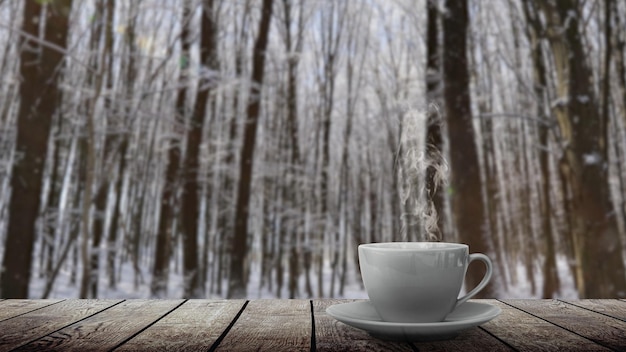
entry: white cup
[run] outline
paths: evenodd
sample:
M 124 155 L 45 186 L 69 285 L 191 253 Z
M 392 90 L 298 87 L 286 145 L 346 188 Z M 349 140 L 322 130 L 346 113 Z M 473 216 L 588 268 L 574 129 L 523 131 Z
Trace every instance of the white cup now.
M 370 300 L 383 320 L 388 322 L 421 323 L 440 322 L 457 307 L 469 299 L 486 286 L 492 275 L 492 263 L 488 257 L 479 253 L 469 254 L 469 248 L 466 244 L 435 242 L 386 242 L 386 243 L 359 244 L 358 252 L 362 278 Z M 480 260 L 486 264 L 486 273 L 479 285 L 462 297 L 458 298 L 469 264 L 475 260 Z

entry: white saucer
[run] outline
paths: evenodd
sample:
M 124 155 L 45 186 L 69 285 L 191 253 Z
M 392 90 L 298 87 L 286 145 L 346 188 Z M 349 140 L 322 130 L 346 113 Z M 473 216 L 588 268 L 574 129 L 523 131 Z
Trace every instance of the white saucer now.
M 444 321 L 431 323 L 410 323 L 386 322 L 381 319 L 370 301 L 360 301 L 356 302 L 333 305 L 326 309 L 327 314 L 348 325 L 367 331 L 370 335 L 383 339 L 416 341 L 421 340 L 436 340 L 454 337 L 461 331 L 484 323 L 498 316 L 501 312 L 500 308 L 486 303 L 466 302 L 449 314 Z

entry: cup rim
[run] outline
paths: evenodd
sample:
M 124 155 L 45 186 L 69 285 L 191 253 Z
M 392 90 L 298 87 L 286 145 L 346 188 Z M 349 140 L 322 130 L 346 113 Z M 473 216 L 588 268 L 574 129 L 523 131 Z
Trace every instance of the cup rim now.
M 373 249 L 387 251 L 431 251 L 455 249 L 468 249 L 469 247 L 467 244 L 450 242 L 421 242 L 423 241 L 411 242 L 385 242 L 367 243 L 359 244 L 358 248 L 369 249 Z

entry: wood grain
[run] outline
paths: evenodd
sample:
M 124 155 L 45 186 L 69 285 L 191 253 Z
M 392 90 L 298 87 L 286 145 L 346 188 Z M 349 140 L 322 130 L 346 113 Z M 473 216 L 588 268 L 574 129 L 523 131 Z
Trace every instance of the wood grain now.
M 512 351 L 513 349 L 508 345 L 492 335 L 490 335 L 485 329 L 478 327 L 463 330 L 459 335 L 452 339 L 442 341 L 426 342 L 413 342 L 419 351 L 482 351 Z M 471 300 L 471 302 L 491 303 L 483 300 Z M 499 316 L 490 321 L 497 323 Z
M 560 301 L 554 300 L 511 300 L 506 303 L 530 313 L 540 316 L 547 321 L 574 332 L 586 338 L 609 348 L 620 351 L 626 351 L 626 322 Z
M 341 300 L 325 299 L 323 300 L 313 300 L 313 306 L 315 325 L 315 340 L 317 351 L 415 351 L 412 345 L 402 342 L 385 341 L 373 338 L 366 332 L 352 327 L 340 322 L 325 313 L 326 309 L 332 305 L 336 304 L 353 302 L 358 300 Z
M 626 302 L 622 300 L 612 299 L 587 299 L 583 300 L 564 301 L 567 303 L 595 311 L 599 313 L 607 315 L 626 322 Z
M 474 351 L 480 352 L 487 351 L 513 351 L 514 349 L 500 340 L 486 332 L 486 330 L 479 327 L 475 327 L 462 331 L 459 335 L 452 339 L 442 341 L 424 342 L 413 342 L 419 351 L 465 351 L 469 352 Z M 498 317 L 493 319 L 497 322 Z
M 190 300 L 124 344 L 114 351 L 207 351 L 225 330 L 246 302 L 241 300 L 217 301 L 213 300 Z
M 43 307 L 63 301 L 59 299 L 36 300 L 16 299 L 8 299 L 0 301 L 0 321 L 2 321 Z
M 217 351 L 309 351 L 312 332 L 312 325 L 309 300 L 251 300 L 248 305 L 228 333 L 217 347 Z
M 498 337 L 515 348 L 520 351 L 569 351 L 575 348 L 580 348 L 581 351 L 606 351 L 607 349 L 564 329 L 532 315 L 503 303 L 493 300 L 481 300 L 481 302 L 490 303 L 499 306 L 502 310 L 502 314 L 495 320 L 482 325 L 485 330 Z
M 111 306 L 122 300 L 67 300 L 32 311 L 11 319 L 0 322 L 0 352 L 7 351 L 54 332 L 60 329 Z
M 416 350 L 423 351 L 509 351 L 513 349 L 479 328 L 473 328 L 464 331 L 454 338 L 445 340 L 424 342 L 413 342 L 409 343 L 380 340 L 372 337 L 367 333 L 337 321 L 325 313 L 325 309 L 333 304 L 350 302 L 345 300 L 323 300 L 314 302 L 314 307 L 316 326 L 316 344 L 319 351 L 412 351 Z
M 466 330 L 453 339 L 441 341 L 404 343 L 379 340 L 358 329 L 340 323 L 325 313 L 326 308 L 333 304 L 350 302 L 355 300 L 314 300 L 312 313 L 310 300 L 255 300 L 251 301 L 197 300 L 4 300 L 0 301 L 0 313 L 4 318 L 0 323 L 0 352 L 10 350 L 35 350 L 94 351 L 117 349 L 123 351 L 148 350 L 189 350 L 258 351 L 309 351 L 314 347 L 320 351 L 495 351 L 512 349 L 522 351 L 626 351 L 626 300 L 584 300 L 570 301 L 548 300 L 475 300 L 496 305 L 502 309 L 502 315 L 478 327 Z
M 74 351 L 107 351 L 119 345 L 162 317 L 181 304 L 184 300 L 130 300 L 121 303 L 88 318 L 75 323 L 21 347 L 16 351 L 32 351 L 51 350 Z M 72 300 L 76 303 L 81 300 Z

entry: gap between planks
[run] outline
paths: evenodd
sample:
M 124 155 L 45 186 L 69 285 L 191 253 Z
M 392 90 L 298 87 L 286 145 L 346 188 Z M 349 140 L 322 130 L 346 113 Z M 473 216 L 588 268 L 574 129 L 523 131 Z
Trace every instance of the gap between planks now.
M 603 315 L 607 317 L 617 319 L 626 322 L 626 301 L 617 299 L 602 299 L 601 302 L 603 302 L 598 304 L 596 299 L 576 300 L 564 300 L 558 299 L 558 301 L 572 305 L 586 310 L 592 312 Z M 614 309 L 610 308 L 617 308 L 619 312 Z
M 217 339 L 216 339 L 209 349 L 209 352 L 213 352 L 219 350 L 223 341 L 228 335 L 244 312 L 248 306 L 251 301 L 247 299 L 239 311 Z M 317 351 L 315 336 L 315 311 L 313 305 L 313 301 L 311 298 L 308 303 L 309 317 L 311 321 L 310 341 L 310 345 L 309 350 L 313 352 L 313 351 Z
M 66 300 L 62 299 L 57 299 L 35 300 L 22 299 L 16 300 L 9 299 L 7 300 L 0 300 L 0 308 L 7 312 L 9 308 L 13 311 L 17 311 L 16 314 L 7 315 L 3 317 L 0 312 L 0 322 L 15 318 L 50 306 L 57 304 Z M 7 305 L 11 306 L 14 305 L 14 307 L 7 307 L 5 306 Z
M 311 329 L 311 334 L 310 351 L 313 352 L 317 350 L 316 345 L 316 335 L 315 318 L 313 300 L 309 300 L 310 306 Z
M 536 307 L 528 306 L 528 300 L 497 300 L 510 307 L 514 308 L 557 327 L 561 329 L 604 348 L 615 351 L 622 351 L 626 345 L 618 337 L 617 341 L 611 334 L 606 334 L 601 337 L 597 335 L 598 330 L 593 328 L 596 324 L 585 325 L 585 328 L 578 329 L 580 321 L 569 321 L 564 317 L 569 314 L 568 309 L 587 312 L 586 318 L 603 318 L 605 330 L 612 329 L 621 329 L 614 326 L 607 326 L 606 323 L 612 322 L 623 326 L 624 321 L 614 316 L 610 315 L 566 301 L 555 299 L 547 299 L 545 300 L 535 300 L 538 306 L 544 305 L 543 309 L 547 309 L 539 314 Z M 554 308 L 553 304 L 558 304 L 567 310 L 560 312 Z M 576 317 L 584 318 L 584 315 L 576 315 Z
M 304 351 L 311 351 L 311 326 L 310 299 L 276 300 L 258 299 L 260 300 L 251 300 L 221 341 L 216 349 L 228 351 L 249 350 L 267 350 Z
M 162 315 L 152 322 L 128 337 L 110 350 L 111 351 L 113 351 L 119 348 L 129 341 L 148 329 L 149 328 L 181 306 L 188 301 L 188 299 L 184 299 L 183 301 Z
M 64 300 L 54 304 L 50 304 L 40 308 L 18 316 L 8 321 L 0 322 L 3 332 L 0 336 L 0 351 L 12 350 L 21 348 L 47 336 L 54 334 L 72 325 L 101 313 L 123 302 L 123 300 Z M 75 310 L 75 302 L 84 303 Z
M 221 343 L 240 317 L 246 308 L 250 301 L 246 300 L 242 307 L 230 323 L 222 333 L 213 344 L 209 350 L 209 352 L 213 352 L 216 351 L 220 344 Z

